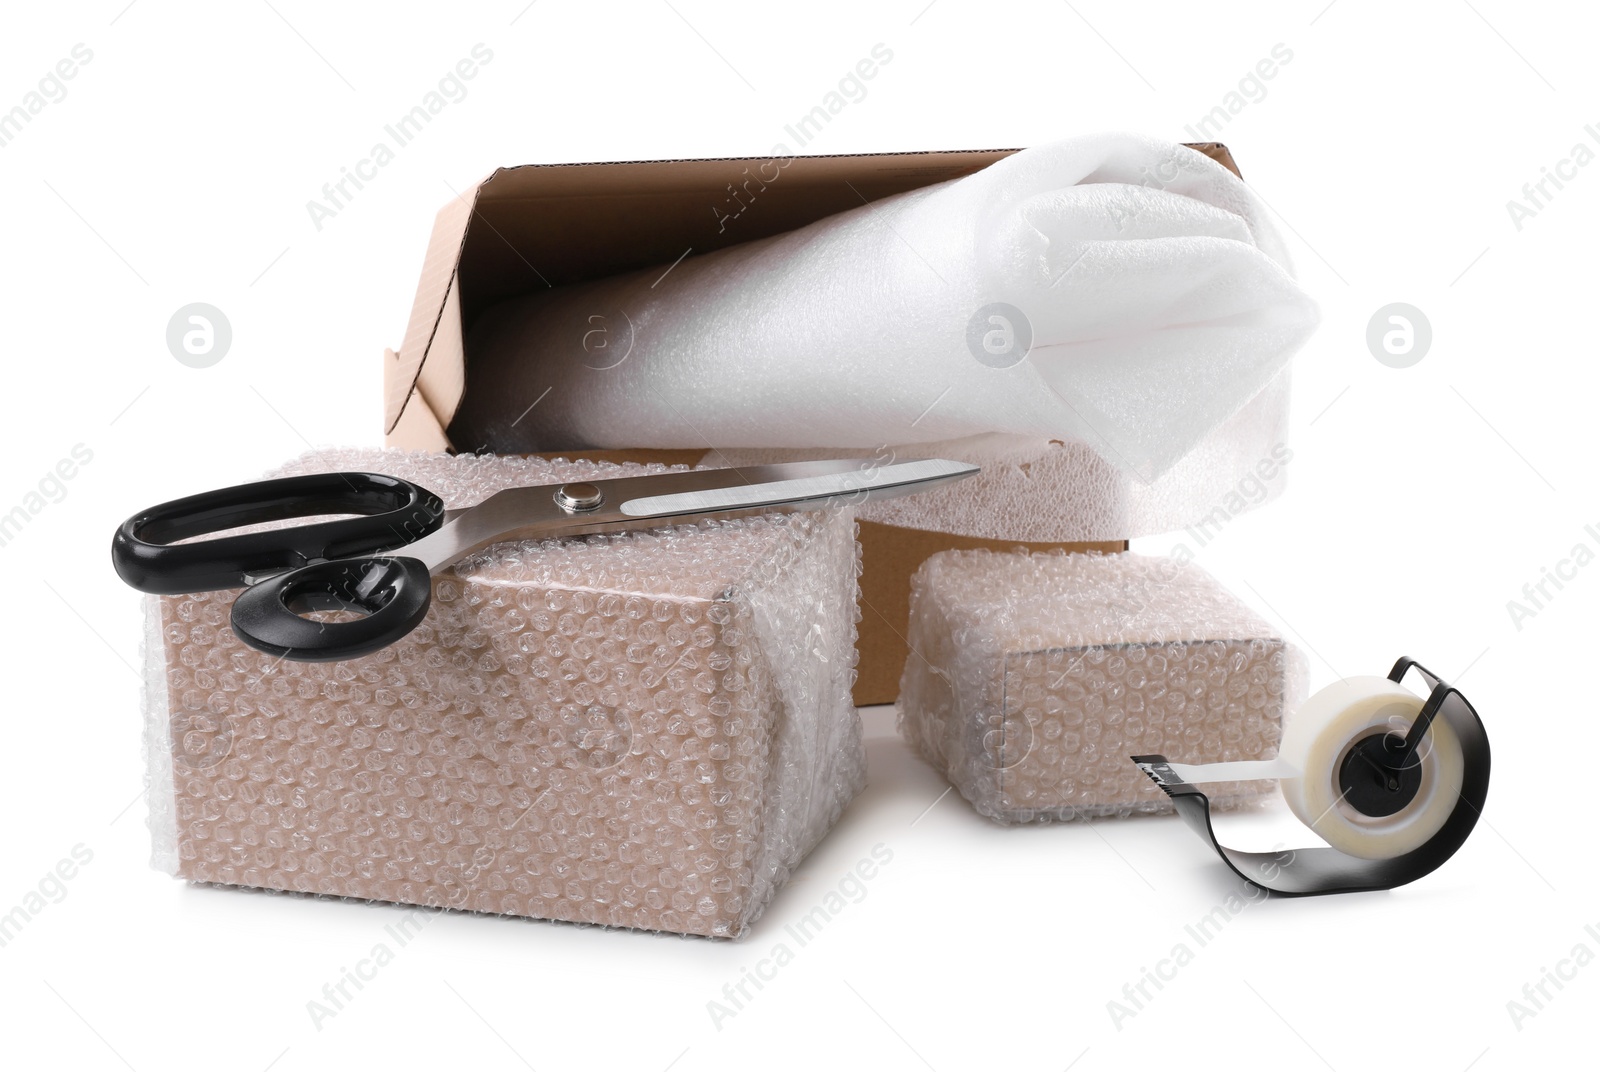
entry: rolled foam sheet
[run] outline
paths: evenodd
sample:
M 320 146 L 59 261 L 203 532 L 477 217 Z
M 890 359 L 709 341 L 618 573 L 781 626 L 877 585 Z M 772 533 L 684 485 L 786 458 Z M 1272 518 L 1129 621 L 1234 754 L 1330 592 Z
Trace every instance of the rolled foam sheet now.
M 1096 135 L 1023 150 L 969 176 L 886 198 L 787 233 L 639 272 L 511 299 L 488 310 L 469 329 L 468 389 L 451 426 L 452 439 L 507 451 L 592 447 L 869 449 L 993 434 L 1086 443 L 1116 469 L 1148 482 L 1170 468 L 1271 383 L 1315 326 L 1316 308 L 1293 281 L 1283 247 L 1259 200 L 1229 170 L 1185 146 L 1132 135 Z M 996 303 L 1019 309 L 1031 340 L 1025 359 L 1001 369 L 978 358 Z M 597 318 L 627 328 L 601 352 L 584 349 Z
M 1227 808 L 1270 795 L 1273 775 L 1233 763 L 1274 758 L 1284 715 L 1303 696 L 1306 669 L 1299 651 L 1193 562 L 1128 554 L 1000 553 L 981 551 L 944 551 L 930 558 L 914 576 L 907 662 L 899 705 L 900 733 L 984 815 L 1004 823 L 1171 811 L 1171 802 L 1128 758 L 1136 754 L 1158 754 L 1231 765 L 1248 776 L 1223 781 L 1209 792 L 1215 805 Z
M 334 664 L 279 660 L 241 645 L 228 626 L 232 591 L 148 598 L 145 686 L 147 783 L 156 867 L 188 880 L 713 936 L 736 936 L 745 930 L 864 785 L 865 753 L 851 698 L 856 610 L 854 523 L 848 510 L 748 518 L 615 535 L 496 544 L 436 576 L 429 615 L 411 635 L 373 655 Z M 506 487 L 641 474 L 646 467 L 532 459 L 351 450 L 309 454 L 275 475 L 362 469 L 410 479 L 440 494 L 451 509 L 471 505 Z

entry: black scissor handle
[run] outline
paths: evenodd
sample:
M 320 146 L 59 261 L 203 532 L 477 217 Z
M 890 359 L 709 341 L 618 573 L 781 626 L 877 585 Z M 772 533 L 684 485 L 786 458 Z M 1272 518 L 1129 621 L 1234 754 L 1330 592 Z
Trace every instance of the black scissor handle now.
M 234 601 L 230 617 L 233 631 L 244 644 L 271 655 L 303 661 L 340 661 L 372 653 L 402 638 L 424 620 L 431 599 L 431 576 L 424 562 L 410 557 L 369 556 L 320 562 L 270 577 L 246 589 Z M 319 621 L 303 616 L 314 611 L 348 611 L 357 616 L 347 621 Z
M 444 522 L 444 504 L 436 494 L 408 481 L 376 473 L 346 472 L 280 478 L 235 486 L 171 501 L 140 512 L 123 523 L 113 536 L 112 557 L 117 574 L 133 588 L 152 594 L 175 594 L 241 587 L 257 579 L 321 560 L 364 555 L 397 548 L 436 531 Z M 352 518 L 186 543 L 175 542 L 241 526 L 328 514 L 358 514 Z

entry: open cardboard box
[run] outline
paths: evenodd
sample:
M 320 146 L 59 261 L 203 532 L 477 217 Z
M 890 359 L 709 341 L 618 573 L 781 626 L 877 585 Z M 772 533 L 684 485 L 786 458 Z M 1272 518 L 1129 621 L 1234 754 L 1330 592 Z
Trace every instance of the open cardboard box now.
M 403 345 L 385 353 L 385 444 L 413 450 L 494 450 L 496 445 L 454 442 L 449 427 L 466 391 L 495 391 L 495 383 L 474 381 L 465 342 L 467 327 L 492 303 L 510 296 L 649 267 L 788 231 L 863 203 L 970 174 L 1017 150 L 1008 149 L 825 156 L 784 156 L 503 167 L 438 212 Z M 950 548 L 1013 548 L 1019 542 L 986 540 L 865 522 L 860 525 L 863 565 L 855 702 L 861 705 L 894 702 L 905 660 L 911 574 L 932 554 Z M 646 450 L 569 451 L 551 442 L 547 455 L 694 464 L 707 452 Z M 1190 146 L 1239 173 L 1225 145 L 1208 143 Z M 1126 541 L 1024 546 L 1123 551 Z

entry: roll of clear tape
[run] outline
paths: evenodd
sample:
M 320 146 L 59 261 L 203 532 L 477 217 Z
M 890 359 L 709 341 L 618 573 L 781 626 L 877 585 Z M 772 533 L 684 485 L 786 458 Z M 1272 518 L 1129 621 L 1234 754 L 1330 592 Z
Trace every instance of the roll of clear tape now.
M 1172 801 L 1181 819 L 1243 880 L 1277 895 L 1298 896 L 1394 889 L 1424 877 L 1444 864 L 1465 844 L 1486 804 L 1492 764 L 1489 738 L 1477 711 L 1460 691 L 1408 655 L 1400 657 L 1386 678 L 1350 678 L 1316 694 L 1287 719 L 1278 757 L 1270 761 L 1193 765 L 1175 764 L 1158 754 L 1129 757 Z M 1330 844 L 1264 852 L 1229 847 L 1217 839 L 1204 782 L 1276 778 L 1293 814 Z M 1426 687 L 1426 700 L 1398 683 L 1418 677 Z M 1401 749 L 1393 736 L 1403 736 L 1415 746 Z
M 1316 693 L 1287 721 L 1278 759 L 1302 772 L 1298 777 L 1281 777 L 1280 788 L 1292 813 L 1336 849 L 1363 859 L 1391 859 L 1417 849 L 1441 830 L 1456 805 L 1465 771 L 1460 742 L 1446 720 L 1434 719 L 1413 760 L 1421 765 L 1421 784 L 1412 800 L 1391 816 L 1366 816 L 1345 801 L 1339 784 L 1340 771 L 1351 749 L 1362 740 L 1381 732 L 1404 737 L 1421 713 L 1425 700 L 1404 687 L 1383 677 L 1353 677 L 1333 684 Z
M 1275 777 L 1292 813 L 1333 847 L 1349 855 L 1368 860 L 1393 859 L 1419 848 L 1443 828 L 1456 804 L 1465 777 L 1461 743 L 1446 720 L 1434 718 L 1414 760 L 1420 764 L 1421 784 L 1412 800 L 1390 816 L 1368 816 L 1347 802 L 1340 787 L 1340 772 L 1352 748 L 1371 735 L 1390 732 L 1403 738 L 1420 714 L 1426 700 L 1383 676 L 1346 678 L 1317 692 L 1287 719 L 1277 759 L 1197 765 L 1172 763 L 1171 770 L 1190 784 Z

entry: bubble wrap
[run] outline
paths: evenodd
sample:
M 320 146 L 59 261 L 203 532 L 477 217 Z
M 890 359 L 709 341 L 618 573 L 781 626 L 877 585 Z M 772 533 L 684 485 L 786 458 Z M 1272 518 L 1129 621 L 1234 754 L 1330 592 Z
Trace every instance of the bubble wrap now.
M 1145 556 L 947 550 L 930 558 L 914 576 L 909 639 L 912 652 L 903 676 L 898 721 L 902 735 L 986 817 L 1011 822 L 1172 811 L 1170 801 L 1129 761 L 1129 755 L 1154 753 L 1191 763 L 1273 758 L 1284 714 L 1304 697 L 1306 669 L 1299 653 L 1227 590 L 1194 564 Z M 1269 793 L 1270 781 L 1221 783 L 1211 788 L 1213 804 L 1227 808 Z
M 407 639 L 360 660 L 322 664 L 279 661 L 241 645 L 227 626 L 233 591 L 147 598 L 146 692 L 148 792 L 155 867 L 184 879 L 711 936 L 738 936 L 864 785 L 865 754 L 850 691 L 854 665 L 857 557 L 853 517 L 841 510 L 713 522 L 649 532 L 498 544 L 436 577 L 429 616 Z M 345 451 L 308 455 L 275 475 L 365 469 L 414 480 L 461 508 L 509 486 L 636 475 L 647 467 L 516 458 Z

